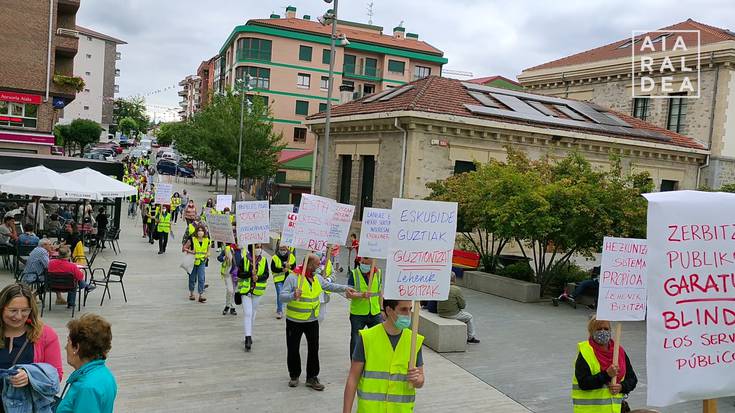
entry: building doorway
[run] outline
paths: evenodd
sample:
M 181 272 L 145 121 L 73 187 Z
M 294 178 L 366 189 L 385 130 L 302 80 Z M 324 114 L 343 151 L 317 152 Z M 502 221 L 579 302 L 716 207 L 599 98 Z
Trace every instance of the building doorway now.
M 367 207 L 372 207 L 373 203 L 374 176 L 375 170 L 375 157 L 371 155 L 366 156 L 362 156 L 362 177 L 361 186 L 360 209 L 360 220 L 362 220 L 364 208 Z

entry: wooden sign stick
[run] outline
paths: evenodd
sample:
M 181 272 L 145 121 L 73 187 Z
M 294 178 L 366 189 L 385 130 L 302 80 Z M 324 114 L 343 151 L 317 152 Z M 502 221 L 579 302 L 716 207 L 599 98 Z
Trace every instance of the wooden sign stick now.
M 373 276 L 375 269 L 375 260 L 373 257 L 370 271 L 368 277 L 368 282 L 367 291 L 370 293 L 372 290 L 373 280 Z M 357 280 L 355 280 L 355 283 L 357 283 Z
M 416 348 L 418 331 L 420 306 L 420 301 L 412 301 L 413 308 L 411 325 L 412 329 L 411 340 L 411 346 L 409 368 L 416 368 Z
M 332 244 L 328 244 L 328 248 L 327 248 L 325 265 L 324 272 L 324 276 L 328 278 L 327 272 L 327 268 L 328 266 L 331 262 Z M 334 272 L 335 269 L 333 265 L 332 271 Z
M 612 364 L 615 366 L 619 366 L 619 353 L 622 322 L 617 322 L 615 330 L 614 346 L 613 353 L 613 360 Z M 613 385 L 617 384 L 617 376 L 612 378 L 611 382 Z M 622 361 L 625 362 L 625 360 Z
M 717 400 L 715 399 L 706 399 L 708 400 L 703 400 L 703 413 L 717 413 Z

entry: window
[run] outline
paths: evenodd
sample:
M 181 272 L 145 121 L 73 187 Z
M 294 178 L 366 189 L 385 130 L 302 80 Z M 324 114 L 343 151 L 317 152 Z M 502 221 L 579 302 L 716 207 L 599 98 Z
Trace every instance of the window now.
M 91 36 L 87 36 L 87 40 L 90 41 L 92 41 L 92 37 Z
M 310 102 L 306 101 L 297 100 L 296 103 L 295 110 L 295 114 L 298 115 L 307 115 L 309 110 L 309 103 Z
M 15 103 L 4 101 L 0 101 L 0 126 L 8 126 L 32 128 L 36 128 L 37 120 L 38 105 Z
M 91 74 L 91 72 L 87 71 L 86 70 L 85 75 L 90 76 Z
M 299 49 L 299 60 L 304 61 L 311 61 L 312 59 L 312 47 L 302 45 Z
M 308 74 L 302 73 L 298 73 L 297 78 L 297 87 L 306 89 L 310 88 L 310 75 Z
M 365 58 L 365 62 L 364 75 L 373 77 L 377 76 L 377 60 L 372 58 Z
M 236 78 L 244 80 L 247 73 L 251 76 L 250 85 L 255 88 L 262 89 L 269 89 L 270 73 L 270 69 L 257 67 L 247 66 L 241 66 L 236 69 Z
M 114 87 L 114 93 L 119 93 L 119 85 L 115 84 Z
M 327 91 L 328 89 L 328 85 L 329 77 L 327 76 L 322 76 L 320 79 L 320 89 L 324 91 Z
M 120 73 L 120 69 L 115 69 L 115 76 L 118 77 L 119 77 L 121 72 Z
M 355 74 L 356 64 L 356 57 L 355 55 L 351 55 L 345 54 L 344 56 L 343 73 L 346 74 Z
M 86 58 L 89 59 L 91 59 L 92 55 L 90 54 L 86 54 Z
M 633 116 L 642 120 L 646 120 L 648 118 L 650 106 L 650 101 L 648 97 L 641 97 L 637 98 L 634 98 L 633 105 Z
M 431 68 L 429 67 L 419 66 L 415 66 L 414 71 L 414 80 L 423 78 L 427 77 L 431 75 Z
M 684 130 L 687 107 L 687 102 L 685 97 L 675 97 L 669 99 L 669 108 L 667 122 L 667 129 L 679 133 Z M 686 96 L 686 93 L 675 93 L 671 96 Z
M 319 112 L 323 112 L 327 110 L 327 103 L 319 103 Z
M 388 71 L 394 73 L 400 74 L 403 75 L 405 70 L 405 63 L 400 61 L 390 60 L 388 62 Z
M 89 106 L 83 106 L 84 111 L 85 110 L 89 110 Z
M 475 171 L 476 169 L 474 162 L 466 161 L 461 161 L 457 160 L 459 161 L 455 161 L 454 170 L 454 174 L 466 173 L 467 172 Z
M 306 141 L 306 132 L 307 132 L 306 128 L 295 127 L 294 130 L 293 142 L 305 143 Z
M 678 189 L 678 181 L 662 179 L 661 184 L 660 191 L 663 192 L 670 191 L 674 191 Z
M 339 202 L 341 203 L 350 204 L 350 198 L 352 175 L 352 155 L 341 155 L 341 168 L 340 185 Z
M 352 81 L 343 80 L 342 85 L 345 86 L 349 86 L 353 88 L 354 91 L 354 82 Z
M 90 89 L 86 89 L 85 87 L 84 92 L 89 93 L 90 91 Z
M 245 59 L 267 61 L 271 61 L 271 54 L 272 42 L 269 40 L 253 38 L 245 38 L 238 41 L 238 54 L 237 56 L 238 60 Z
M 371 84 L 364 84 L 363 87 L 363 95 L 367 95 L 375 93 L 375 85 Z
M 323 49 L 322 59 L 322 63 L 325 64 L 329 64 L 330 62 L 331 53 L 330 49 Z
M 115 60 L 120 60 L 121 58 L 121 52 L 116 52 L 115 56 Z

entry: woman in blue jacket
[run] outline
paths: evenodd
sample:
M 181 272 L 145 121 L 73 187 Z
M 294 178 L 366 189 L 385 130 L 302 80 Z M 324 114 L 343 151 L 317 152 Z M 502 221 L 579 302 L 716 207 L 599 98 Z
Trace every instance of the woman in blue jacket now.
M 78 319 L 72 320 L 67 324 L 69 334 L 66 346 L 67 363 L 76 369 L 69 377 L 56 413 L 72 413 L 76 412 L 95 413 L 112 413 L 117 390 L 115 378 L 105 364 L 107 354 L 111 348 L 112 337 L 110 324 L 103 318 L 95 314 L 87 313 Z

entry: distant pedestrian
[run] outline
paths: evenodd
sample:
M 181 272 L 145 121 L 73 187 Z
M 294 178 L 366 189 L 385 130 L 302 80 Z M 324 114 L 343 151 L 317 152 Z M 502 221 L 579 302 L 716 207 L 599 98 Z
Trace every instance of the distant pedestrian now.
M 169 211 L 169 205 L 163 205 L 159 214 L 157 218 L 157 226 L 158 236 L 159 250 L 158 254 L 162 254 L 166 252 L 166 249 L 170 232 L 172 215 Z
M 276 290 L 276 318 L 281 319 L 283 315 L 283 304 L 280 298 L 280 293 L 282 290 L 284 281 L 291 271 L 295 267 L 296 261 L 295 255 L 291 252 L 288 246 L 279 244 L 276 253 L 271 258 L 271 271 L 273 275 L 273 280 Z
M 239 280 L 237 293 L 241 298 L 244 316 L 244 343 L 245 351 L 250 351 L 252 345 L 253 327 L 257 312 L 258 305 L 262 296 L 264 295 L 267 285 L 267 281 L 270 273 L 267 264 L 267 260 L 262 255 L 262 248 L 261 244 L 251 244 L 246 254 L 238 265 L 243 270 L 238 273 Z
M 182 199 L 179 193 L 175 191 L 171 198 L 170 203 L 171 211 L 173 222 L 176 223 L 178 218 L 181 207 Z
M 190 239 L 183 248 L 183 252 L 195 255 L 193 271 L 189 275 L 189 300 L 194 301 L 198 298 L 194 294 L 195 285 L 199 294 L 198 301 L 201 303 L 207 302 L 204 295 L 206 271 L 206 267 L 208 263 L 210 242 L 209 238 L 205 237 L 206 232 L 203 226 L 199 226 L 196 231 L 196 236 Z
M 354 233 L 353 232 L 350 236 L 351 239 L 351 243 L 349 247 L 348 247 L 351 252 L 354 251 L 354 269 L 358 269 L 361 259 L 359 256 L 359 241 L 356 234 Z
M 104 243 L 105 237 L 108 229 L 109 219 L 105 207 L 100 207 L 98 211 L 97 219 L 97 238 L 98 246 L 104 249 L 105 247 Z
M 240 262 L 242 258 L 240 249 L 236 242 L 224 246 L 221 251 L 218 259 L 221 263 L 220 270 L 220 274 L 225 285 L 225 306 L 222 315 L 227 315 L 228 313 L 232 315 L 237 315 L 237 314 L 234 302 L 234 286 L 237 281 L 237 274 L 238 268 L 235 263 Z M 233 278 L 233 270 L 235 274 Z
M 193 200 L 189 199 L 184 210 L 184 217 L 188 225 L 189 224 L 193 224 L 191 223 L 198 219 L 199 215 L 197 214 L 197 210 Z

